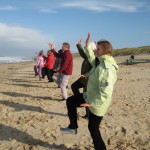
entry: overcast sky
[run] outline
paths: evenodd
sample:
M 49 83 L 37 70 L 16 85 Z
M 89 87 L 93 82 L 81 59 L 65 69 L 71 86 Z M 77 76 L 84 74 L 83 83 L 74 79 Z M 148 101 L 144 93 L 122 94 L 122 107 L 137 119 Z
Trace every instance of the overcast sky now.
M 92 36 L 92 41 L 97 41 L 101 39 L 106 39 L 110 41 L 115 49 L 119 48 L 130 47 L 134 47 L 150 45 L 150 0 L 83 0 L 0 0 L 0 56 L 34 56 L 34 52 L 43 49 L 45 53 L 49 49 L 47 44 L 50 42 L 54 43 L 55 48 L 60 50 L 62 42 L 69 42 L 71 45 L 71 51 L 77 53 L 76 44 L 80 38 L 83 38 L 83 47 L 88 32 L 90 32 Z

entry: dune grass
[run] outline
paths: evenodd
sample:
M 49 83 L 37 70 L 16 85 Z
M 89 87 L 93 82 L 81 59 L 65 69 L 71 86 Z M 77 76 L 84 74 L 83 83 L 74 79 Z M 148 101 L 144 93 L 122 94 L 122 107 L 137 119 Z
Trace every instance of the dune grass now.
M 129 48 L 115 49 L 113 51 L 113 55 L 116 56 L 131 55 L 131 54 L 135 55 L 142 54 L 150 54 L 150 46 L 145 46 L 141 47 Z M 73 57 L 75 58 L 80 56 L 79 53 L 73 53 Z
M 150 46 L 143 46 L 143 47 L 129 48 L 118 49 L 114 50 L 114 56 L 123 55 L 128 55 L 135 54 L 133 55 L 143 54 L 147 54 L 145 53 L 150 54 Z

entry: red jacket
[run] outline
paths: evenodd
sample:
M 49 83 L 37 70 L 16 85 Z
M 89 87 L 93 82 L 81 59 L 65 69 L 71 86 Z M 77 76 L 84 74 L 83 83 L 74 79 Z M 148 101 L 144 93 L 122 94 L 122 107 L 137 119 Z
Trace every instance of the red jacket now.
M 61 72 L 66 75 L 72 75 L 73 65 L 73 58 L 71 53 L 70 50 L 68 50 L 61 54 L 57 53 L 53 48 L 52 51 L 55 56 L 55 57 L 60 58 L 61 58 L 60 70 L 59 68 L 58 72 L 60 73 Z
M 46 60 L 46 64 L 45 62 L 44 67 L 48 68 L 49 69 L 53 69 L 54 64 L 55 60 L 55 56 L 52 54 L 48 54 L 48 57 L 43 56 L 44 60 Z

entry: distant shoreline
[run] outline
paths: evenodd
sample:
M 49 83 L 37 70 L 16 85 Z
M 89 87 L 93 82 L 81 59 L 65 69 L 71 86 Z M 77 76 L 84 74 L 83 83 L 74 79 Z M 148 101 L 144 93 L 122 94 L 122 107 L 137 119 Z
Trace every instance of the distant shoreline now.
M 14 63 L 23 62 L 34 61 L 34 58 L 32 57 L 15 57 L 7 56 L 3 56 L 5 57 L 0 57 L 0 64 L 10 63 Z

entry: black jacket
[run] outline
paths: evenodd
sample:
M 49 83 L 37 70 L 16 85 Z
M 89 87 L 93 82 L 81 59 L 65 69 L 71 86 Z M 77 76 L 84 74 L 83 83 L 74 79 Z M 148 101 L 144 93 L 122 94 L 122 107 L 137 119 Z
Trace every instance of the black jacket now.
M 81 45 L 79 44 L 75 45 L 77 46 L 78 51 L 80 55 L 84 60 L 82 64 L 81 71 L 81 75 L 83 75 L 89 73 L 92 68 L 92 66 L 88 60 L 88 58 L 85 53 Z M 80 78 L 81 83 L 84 85 L 84 86 L 86 90 L 88 78 Z

